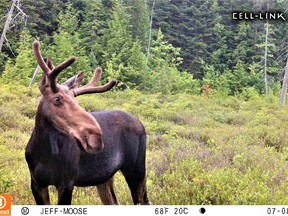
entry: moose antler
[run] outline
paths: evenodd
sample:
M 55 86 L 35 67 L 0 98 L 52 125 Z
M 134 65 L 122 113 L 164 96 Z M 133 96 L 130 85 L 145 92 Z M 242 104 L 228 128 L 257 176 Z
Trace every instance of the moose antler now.
M 33 44 L 33 49 L 35 57 L 39 65 L 40 66 L 47 77 L 50 85 L 50 87 L 54 93 L 58 92 L 57 82 L 56 79 L 59 73 L 66 68 L 72 64 L 76 59 L 77 58 L 73 56 L 71 57 L 67 60 L 55 67 L 52 64 L 51 60 L 48 57 L 47 64 L 45 62 L 42 56 L 40 48 L 40 44 L 39 41 L 34 41 Z
M 71 90 L 75 93 L 74 94 L 75 97 L 83 94 L 97 93 L 101 93 L 109 90 L 116 85 L 117 81 L 113 79 L 107 83 L 103 85 L 99 86 L 96 86 L 97 82 L 101 79 L 102 71 L 103 70 L 99 67 L 95 69 L 95 72 L 92 78 L 89 83 L 84 86 Z

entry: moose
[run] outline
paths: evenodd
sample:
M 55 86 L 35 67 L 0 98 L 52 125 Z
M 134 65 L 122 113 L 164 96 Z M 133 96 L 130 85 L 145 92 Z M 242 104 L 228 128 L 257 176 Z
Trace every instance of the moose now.
M 48 186 L 53 185 L 57 188 L 59 205 L 70 205 L 72 200 L 72 194 L 74 186 L 84 187 L 89 186 L 96 186 L 102 203 L 106 205 L 114 205 L 118 204 L 113 185 L 113 176 L 118 171 L 122 172 L 129 187 L 134 204 L 149 204 L 146 186 L 146 169 L 145 165 L 146 149 L 146 133 L 143 124 L 135 117 L 123 111 L 111 110 L 90 113 L 85 111 L 77 102 L 75 98 L 80 95 L 106 92 L 115 86 L 117 80 L 112 80 L 104 85 L 96 86 L 101 79 L 102 69 L 97 67 L 93 76 L 87 85 L 79 86 L 84 77 L 84 71 L 73 77 L 62 84 L 57 84 L 57 75 L 75 61 L 76 57 L 72 57 L 55 67 L 50 58 L 43 59 L 39 41 L 33 41 L 33 47 L 34 55 L 44 74 L 39 83 L 39 89 L 42 95 L 35 117 L 35 126 L 25 151 L 25 157 L 29 168 L 31 179 L 31 189 L 37 205 L 50 204 Z

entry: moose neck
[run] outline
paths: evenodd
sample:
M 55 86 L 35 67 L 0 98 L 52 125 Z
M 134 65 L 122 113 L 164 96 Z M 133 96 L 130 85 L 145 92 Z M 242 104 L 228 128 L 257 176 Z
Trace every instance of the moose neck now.
M 43 101 L 41 100 L 38 107 L 36 114 L 35 121 L 35 133 L 40 136 L 45 134 L 51 130 L 52 128 L 53 130 L 53 126 L 51 122 L 44 114 L 43 105 Z

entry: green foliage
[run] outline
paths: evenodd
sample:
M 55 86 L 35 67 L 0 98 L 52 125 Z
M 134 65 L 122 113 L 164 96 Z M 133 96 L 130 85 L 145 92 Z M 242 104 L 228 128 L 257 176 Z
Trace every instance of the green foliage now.
M 0 76 L 1 76 L 5 68 L 5 62 L 7 57 L 4 53 L 0 53 Z
M 75 75 L 75 70 L 79 71 L 83 70 L 86 71 L 86 79 L 91 76 L 91 69 L 89 66 L 87 56 L 85 56 L 85 51 L 81 44 L 78 31 L 78 26 L 77 13 L 75 9 L 73 9 L 71 4 L 69 4 L 65 13 L 60 12 L 59 17 L 59 33 L 57 33 L 53 36 L 54 40 L 54 46 L 49 48 L 53 51 L 51 55 L 53 59 L 52 59 L 55 65 L 60 64 L 60 63 L 73 55 L 77 57 L 77 61 L 73 65 L 73 71 L 72 68 L 65 70 L 65 73 L 61 73 L 59 77 L 61 82 L 62 82 Z
M 192 75 L 185 72 L 181 72 L 176 68 L 181 64 L 182 60 L 180 56 L 180 48 L 175 48 L 171 44 L 164 40 L 164 36 L 160 28 L 159 30 L 156 39 L 152 41 L 151 46 L 151 51 L 148 60 L 148 66 L 151 71 L 150 74 L 147 74 L 148 78 L 148 84 L 146 81 L 146 87 L 148 87 L 149 91 L 156 92 L 160 92 L 164 94 L 173 94 L 179 92 L 187 92 L 196 94 L 199 93 L 199 85 L 198 81 L 194 80 Z
M 221 75 L 221 73 L 215 69 L 213 65 L 210 65 L 206 64 L 204 68 L 205 70 L 205 75 L 203 79 L 203 84 L 204 84 L 203 88 L 205 88 L 205 85 L 208 85 L 211 89 L 213 94 L 217 94 L 219 96 L 223 97 L 227 97 L 231 92 L 229 84 L 226 76 L 225 75 Z
M 153 92 L 159 91 L 164 85 L 164 81 L 157 83 L 153 77 L 166 77 L 170 74 L 187 77 L 187 73 L 200 82 L 203 90 L 207 84 L 211 85 L 213 94 L 222 97 L 238 94 L 253 86 L 261 95 L 263 91 L 263 62 L 266 27 L 269 26 L 267 71 L 270 91 L 274 92 L 278 90 L 282 75 L 279 71 L 285 66 L 286 47 L 284 46 L 287 40 L 287 22 L 260 21 L 240 22 L 231 19 L 231 9 L 238 11 L 248 10 L 263 11 L 267 6 L 267 2 L 239 1 L 190 0 L 180 1 L 171 1 L 159 0 L 151 12 L 152 1 L 130 0 L 89 0 L 85 1 L 77 0 L 60 1 L 50 0 L 45 2 L 28 0 L 24 0 L 21 9 L 28 15 L 21 20 L 19 15 L 14 19 L 10 29 L 6 36 L 9 42 L 4 44 L 0 57 L 0 75 L 5 70 L 18 80 L 23 79 L 19 82 L 27 84 L 28 80 L 25 73 L 14 74 L 14 66 L 21 70 L 30 69 L 30 60 L 34 61 L 28 54 L 28 44 L 23 51 L 23 37 L 26 28 L 31 33 L 32 37 L 40 40 L 43 48 L 43 56 L 51 56 L 56 65 L 74 54 L 79 60 L 59 76 L 61 83 L 82 69 L 87 73 L 84 79 L 85 84 L 96 67 L 100 66 L 109 72 L 103 74 L 104 82 L 113 77 L 132 88 Z M 282 1 L 270 2 L 270 10 L 280 11 L 287 6 Z M 145 59 L 147 54 L 150 20 L 152 14 L 152 34 L 150 47 L 150 55 Z M 0 3 L 0 10 L 5 14 L 9 9 L 11 3 L 6 0 Z M 162 92 L 178 92 L 170 83 Z M 180 85 L 188 79 L 176 79 Z M 184 92 L 195 92 L 190 89 L 191 85 L 187 83 L 188 88 Z M 1 24 L 2 29 L 5 22 L 4 15 Z M 157 71 L 165 71 L 159 75 Z M 12 80 L 8 77 L 6 81 Z
M 193 79 L 192 75 L 185 72 L 180 73 L 177 69 L 176 67 L 172 67 L 167 65 L 167 63 L 160 65 L 154 69 L 150 76 L 150 91 L 155 92 L 160 92 L 164 94 L 173 94 L 177 93 L 184 92 L 195 94 L 198 94 L 200 91 L 199 84 L 197 80 Z
M 74 8 L 78 8 L 80 10 L 77 10 L 78 16 L 79 28 L 78 33 L 79 31 L 79 35 L 82 45 L 85 47 L 86 53 L 92 52 L 95 56 L 95 54 L 92 50 L 92 47 L 95 42 L 97 38 L 97 34 L 99 30 L 99 27 L 100 29 L 103 21 L 104 23 L 103 17 L 101 17 L 104 13 L 102 2 L 101 0 L 88 0 L 84 1 L 78 1 L 74 2 L 73 6 Z M 90 63 L 92 67 L 93 65 L 93 60 L 90 59 Z
M 138 38 L 142 48 L 147 47 L 148 39 L 149 20 L 148 11 L 148 6 L 146 2 L 147 1 L 139 0 L 130 0 L 128 1 L 124 1 L 124 4 L 127 5 L 127 13 L 131 15 L 132 18 L 131 18 L 129 23 L 132 28 L 132 37 L 134 40 Z M 145 51 L 145 49 L 142 50 Z
M 1 181 L 0 189 L 0 193 L 8 193 L 10 192 L 10 188 L 12 184 L 12 176 L 7 167 L 8 167 L 7 164 L 1 163 L 0 170 L 0 183 Z M 0 148 L 1 152 L 6 152 L 8 151 L 4 146 L 0 145 Z
M 124 76 L 128 78 L 122 80 L 125 82 L 130 86 L 135 88 L 144 89 L 145 87 L 145 82 L 147 79 L 147 70 L 145 62 L 146 59 L 144 53 L 140 50 L 142 50 L 141 44 L 139 40 L 136 40 L 133 44 L 131 49 L 129 53 L 129 56 L 127 60 L 127 66 L 126 73 L 124 73 Z
M 259 204 L 263 205 L 272 204 L 287 204 L 288 172 L 287 173 L 288 146 L 286 141 L 287 133 L 287 107 L 280 107 L 274 97 L 265 99 L 253 89 L 248 89 L 237 98 L 233 97 L 222 98 L 199 96 L 184 93 L 171 95 L 159 93 L 155 94 L 144 94 L 135 90 L 128 89 L 124 92 L 120 91 L 108 92 L 104 94 L 81 96 L 79 100 L 80 105 L 88 111 L 115 109 L 126 111 L 138 117 L 145 125 L 148 137 L 147 148 L 147 179 L 148 195 L 152 203 L 160 205 L 167 204 L 177 205 L 202 204 Z M 0 88 L 0 172 L 0 192 L 13 192 L 13 204 L 35 204 L 30 189 L 30 177 L 24 156 L 24 150 L 33 128 L 36 109 L 40 99 L 40 94 L 36 87 L 31 93 L 28 88 L 20 85 L 16 89 L 14 85 L 1 83 Z M 87 188 L 75 188 L 73 196 L 73 204 L 102 204 L 94 187 Z M 130 192 L 123 176 L 119 172 L 115 178 L 115 184 L 116 194 L 121 204 L 132 204 Z M 55 187 L 50 187 L 51 203 L 57 203 L 57 195 Z
M 203 85 L 208 84 L 213 91 L 212 93 L 222 97 L 226 97 L 229 95 L 233 95 L 241 93 L 246 91 L 246 93 L 252 89 L 254 89 L 256 94 L 264 92 L 264 88 L 263 73 L 259 64 L 253 63 L 249 65 L 244 64 L 240 59 L 237 64 L 232 71 L 228 70 L 223 73 L 222 74 L 218 71 L 211 65 L 206 64 L 205 69 L 205 75 L 203 81 Z
M 149 57 L 149 67 L 152 68 L 156 68 L 160 66 L 162 66 L 162 64 L 166 63 L 170 66 L 175 66 L 175 67 L 179 66 L 182 62 L 183 59 L 180 56 L 180 48 L 176 48 L 171 44 L 164 40 L 164 36 L 161 30 L 159 28 L 158 33 L 156 39 L 152 41 L 151 48 L 151 53 Z
M 16 22 L 14 28 L 19 29 L 23 28 L 23 26 L 27 27 L 33 36 L 42 40 L 51 40 L 52 35 L 57 29 L 58 23 L 57 18 L 60 11 L 65 10 L 65 1 L 52 0 L 48 0 L 44 2 L 42 1 L 26 0 L 22 0 L 20 7 L 27 16 L 22 18 L 20 21 Z M 15 16 L 19 11 L 16 9 L 13 14 Z
M 115 1 L 114 8 L 113 6 L 111 18 L 108 23 L 108 28 L 103 30 L 103 37 L 99 39 L 106 49 L 100 49 L 98 44 L 96 45 L 96 49 L 101 56 L 102 62 L 106 64 L 106 67 L 108 72 L 108 76 L 115 78 L 121 82 L 127 83 L 130 87 L 143 86 L 144 70 L 144 55 L 141 50 L 142 49 L 141 44 L 139 40 L 134 41 L 133 43 L 131 29 L 129 25 L 130 17 L 126 12 L 127 8 L 118 1 Z
M 147 78 L 145 60 L 145 55 L 142 53 L 141 48 L 142 50 L 141 45 L 139 41 L 138 40 L 134 42 L 133 43 L 131 48 L 128 52 L 127 50 L 128 57 L 125 62 L 120 63 L 116 53 L 113 53 L 110 59 L 107 63 L 107 73 L 110 78 L 112 78 L 116 79 L 121 82 L 126 83 L 129 87 L 141 89 L 144 89 L 145 81 Z
M 131 48 L 132 39 L 131 36 L 131 32 L 129 27 L 129 23 L 130 17 L 126 12 L 126 8 L 118 1 L 117 0 L 113 8 L 111 18 L 108 22 L 108 28 L 103 30 L 103 36 L 102 38 L 103 42 L 102 42 L 105 48 L 104 50 L 98 50 L 103 53 L 103 55 L 104 61 L 108 61 L 110 59 L 111 55 L 116 54 L 117 57 L 119 62 L 116 63 L 125 62 L 124 58 L 128 57 L 124 54 Z
M 17 82 L 26 85 L 28 85 L 36 66 L 34 62 L 34 59 L 31 47 L 32 41 L 31 35 L 27 29 L 26 30 L 25 28 L 21 34 L 20 41 L 20 45 L 17 51 L 19 54 L 15 60 L 15 64 L 10 58 L 6 63 L 5 69 L 2 75 L 2 77 L 5 81 L 6 82 Z

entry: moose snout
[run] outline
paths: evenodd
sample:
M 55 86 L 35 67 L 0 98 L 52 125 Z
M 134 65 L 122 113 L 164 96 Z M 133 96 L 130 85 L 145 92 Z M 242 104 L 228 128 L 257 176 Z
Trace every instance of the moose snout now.
M 87 153 L 94 154 L 101 152 L 104 148 L 104 145 L 103 140 L 101 135 L 97 134 L 87 134 L 85 135 L 85 139 L 87 146 L 87 148 L 85 149 Z

